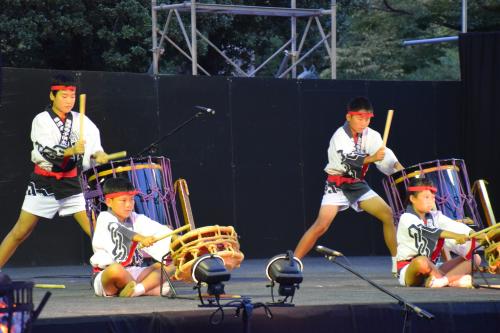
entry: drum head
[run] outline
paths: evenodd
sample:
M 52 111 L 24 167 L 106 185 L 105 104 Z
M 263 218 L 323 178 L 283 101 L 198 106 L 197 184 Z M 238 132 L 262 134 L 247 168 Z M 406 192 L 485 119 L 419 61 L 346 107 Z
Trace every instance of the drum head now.
M 472 195 L 464 161 L 460 159 L 446 159 L 420 163 L 406 168 L 395 173 L 385 178 L 383 182 L 389 203 L 393 211 L 397 223 L 398 218 L 406 211 L 407 188 L 411 180 L 415 178 L 425 178 L 430 180 L 437 188 L 436 199 L 436 204 L 437 208 L 450 218 L 457 220 L 466 220 L 470 218 L 478 225 L 482 225 L 473 196 Z

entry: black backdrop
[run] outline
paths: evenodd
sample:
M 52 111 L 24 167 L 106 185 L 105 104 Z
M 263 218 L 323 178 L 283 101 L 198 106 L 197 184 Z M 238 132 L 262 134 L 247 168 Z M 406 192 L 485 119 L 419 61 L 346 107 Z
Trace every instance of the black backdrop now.
M 405 166 L 440 158 L 462 157 L 460 144 L 461 124 L 458 114 L 461 90 L 460 82 L 405 82 L 251 79 L 215 77 L 168 76 L 152 77 L 141 74 L 75 72 L 81 84 L 79 93 L 87 93 L 87 113 L 100 129 L 104 147 L 110 152 L 126 149 L 132 154 L 166 133 L 194 113 L 193 105 L 206 105 L 217 110 L 215 117 L 200 118 L 160 145 L 160 152 L 171 159 L 174 177 L 188 179 L 196 225 L 234 225 L 241 236 L 241 246 L 247 257 L 269 257 L 295 247 L 297 241 L 316 216 L 322 194 L 325 176 L 322 170 L 326 162 L 326 151 L 332 132 L 344 122 L 346 102 L 355 95 L 365 95 L 372 99 L 376 114 L 371 127 L 383 131 L 386 109 L 396 109 L 389 143 Z M 24 193 L 28 174 L 31 170 L 29 130 L 32 118 L 48 101 L 48 80 L 54 71 L 4 68 L 3 87 L 3 103 L 0 115 L 1 132 L 0 195 L 3 216 L 0 238 L 6 234 L 17 218 Z M 58 218 L 52 221 L 43 220 L 32 235 L 12 258 L 11 265 L 73 264 L 87 262 L 90 254 L 90 242 L 71 218 Z M 349 211 L 339 215 L 322 243 L 350 255 L 388 254 L 383 241 L 380 224 L 366 214 L 357 214 Z M 382 196 L 381 175 L 373 169 L 367 179 Z
M 500 192 L 499 170 L 500 160 L 500 150 L 498 145 L 500 140 L 500 32 L 491 32 L 487 33 L 472 33 L 460 35 L 459 42 L 462 85 L 462 126 L 463 154 L 467 161 L 470 172 L 473 178 L 484 178 L 489 182 L 488 191 L 493 205 L 499 202 Z

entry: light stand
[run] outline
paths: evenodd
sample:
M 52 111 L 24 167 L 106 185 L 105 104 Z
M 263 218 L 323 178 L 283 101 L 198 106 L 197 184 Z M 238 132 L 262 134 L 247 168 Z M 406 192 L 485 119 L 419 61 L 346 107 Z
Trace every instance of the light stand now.
M 435 318 L 434 315 L 419 307 L 405 300 L 401 297 L 393 293 L 367 278 L 347 265 L 339 261 L 336 261 L 336 256 L 329 255 L 325 255 L 325 258 L 331 262 L 338 265 L 367 282 L 379 290 L 398 301 L 398 304 L 403 308 L 405 316 L 404 327 L 405 331 L 409 330 L 410 326 L 409 317 L 411 312 L 415 313 L 420 317 L 431 320 Z
M 271 284 L 266 286 L 271 288 L 272 303 L 268 303 L 269 305 L 278 306 L 294 306 L 292 302 L 296 289 L 299 289 L 300 284 L 303 280 L 302 272 L 303 270 L 303 264 L 296 256 L 295 258 L 293 251 L 289 250 L 284 254 L 277 255 L 271 258 L 267 265 L 265 270 L 267 278 L 271 281 Z M 285 298 L 281 300 L 275 301 L 274 290 L 276 283 L 279 284 L 278 290 L 278 294 Z M 291 298 L 289 303 L 287 303 L 289 297 Z
M 250 297 L 245 297 L 240 300 L 234 300 L 222 305 L 217 302 L 217 305 L 211 303 L 209 304 L 205 304 L 204 307 L 217 307 L 217 309 L 210 315 L 209 322 L 214 325 L 217 325 L 222 323 L 224 319 L 224 308 L 235 308 L 235 317 L 240 317 L 240 313 L 243 323 L 243 333 L 250 333 L 250 320 L 252 316 L 253 310 L 258 308 L 263 307 L 266 315 L 271 320 L 273 316 L 269 307 L 270 305 L 259 302 L 253 304 Z M 215 316 L 220 311 L 221 318 L 218 320 L 214 320 Z

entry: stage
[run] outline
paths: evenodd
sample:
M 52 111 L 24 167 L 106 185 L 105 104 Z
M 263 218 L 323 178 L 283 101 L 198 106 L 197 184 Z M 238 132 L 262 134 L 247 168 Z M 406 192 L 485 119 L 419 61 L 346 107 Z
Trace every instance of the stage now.
M 165 297 L 113 298 L 95 297 L 89 283 L 90 266 L 59 266 L 48 267 L 7 268 L 3 271 L 15 280 L 30 280 L 42 284 L 64 284 L 67 289 L 50 289 L 52 295 L 34 326 L 33 332 L 187 332 L 195 331 L 212 332 L 244 332 L 242 317 L 234 318 L 235 308 L 226 308 L 224 321 L 217 325 L 209 324 L 209 316 L 215 309 L 198 308 L 198 300 L 170 299 Z M 255 308 L 246 329 L 256 332 L 330 332 L 334 331 L 355 332 L 402 332 L 404 323 L 404 313 L 395 300 L 344 269 L 321 258 L 317 257 L 304 259 L 304 280 L 293 301 L 296 307 L 271 307 L 272 319 L 267 317 L 263 308 Z M 473 289 L 444 288 L 440 289 L 410 288 L 400 287 L 395 279 L 389 275 L 389 257 L 350 257 L 349 261 L 354 269 L 391 292 L 435 315 L 432 321 L 420 318 L 413 314 L 409 318 L 407 331 L 423 332 L 430 331 L 459 332 L 481 327 L 490 329 L 496 326 L 500 317 L 500 291 L 485 288 Z M 226 292 L 250 297 L 253 303 L 272 301 L 264 271 L 267 260 L 245 260 L 240 269 L 234 271 L 230 281 L 226 283 Z M 192 286 L 176 282 L 176 289 L 182 296 L 195 296 Z M 34 302 L 36 307 L 48 289 L 34 288 Z M 500 284 L 500 277 L 486 274 L 489 284 Z M 483 281 L 477 273 L 475 282 L 483 285 Z M 214 319 L 221 319 L 218 313 Z

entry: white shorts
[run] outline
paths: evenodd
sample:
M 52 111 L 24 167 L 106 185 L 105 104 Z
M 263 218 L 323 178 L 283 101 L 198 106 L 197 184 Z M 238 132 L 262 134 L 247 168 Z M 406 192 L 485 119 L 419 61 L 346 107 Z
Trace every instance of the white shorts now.
M 85 211 L 85 201 L 82 193 L 59 200 L 56 200 L 54 195 L 45 196 L 41 195 L 26 195 L 23 203 L 22 210 L 23 210 L 37 216 L 52 219 L 58 211 L 60 216 L 64 216 L 71 215 L 78 212 Z
M 407 286 L 405 281 L 405 277 L 407 269 L 411 265 L 409 264 L 405 266 L 399 271 L 399 275 L 398 280 L 401 286 Z M 441 265 L 437 266 L 438 267 Z
M 117 295 L 106 295 L 102 285 L 102 276 L 103 270 L 96 275 L 94 279 L 93 284 L 94 291 L 96 296 L 113 297 Z M 125 270 L 129 272 L 134 280 L 138 280 L 137 279 L 142 272 L 149 267 L 129 266 L 124 268 L 126 269 Z
M 350 204 L 347 198 L 339 188 L 336 192 L 329 193 L 325 193 L 322 199 L 321 206 L 328 205 L 339 206 L 339 212 L 348 209 L 349 207 L 353 208 L 357 213 L 363 211 L 359 206 L 359 202 L 361 202 L 372 198 L 378 196 L 378 194 L 372 190 L 367 192 L 359 198 L 357 202 Z

